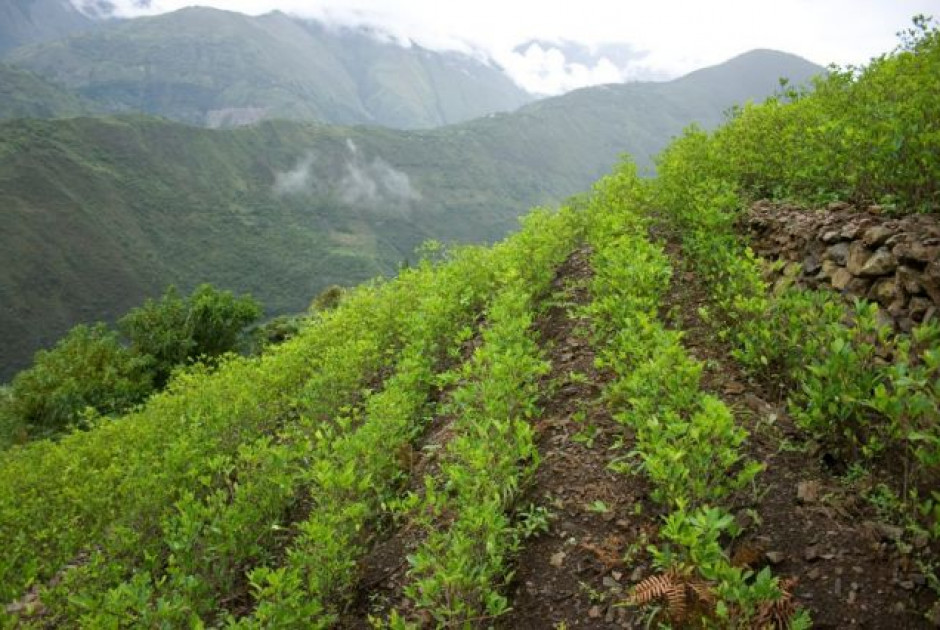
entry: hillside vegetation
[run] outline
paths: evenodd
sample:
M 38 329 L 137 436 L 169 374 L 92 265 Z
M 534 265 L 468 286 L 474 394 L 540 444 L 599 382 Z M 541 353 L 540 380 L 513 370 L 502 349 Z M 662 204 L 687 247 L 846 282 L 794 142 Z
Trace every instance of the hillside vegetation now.
M 113 319 L 172 283 L 187 291 L 203 282 L 256 296 L 272 314 L 303 311 L 312 297 L 329 284 L 352 285 L 378 274 L 391 274 L 425 238 L 478 242 L 500 238 L 516 226 L 516 217 L 532 205 L 555 202 L 586 187 L 615 163 L 620 152 L 628 152 L 644 163 L 692 121 L 711 127 L 733 103 L 771 95 L 781 75 L 802 83 L 819 68 L 796 57 L 764 51 L 750 54 L 670 83 L 596 87 L 537 103 L 512 114 L 494 116 L 434 130 L 407 132 L 367 128 L 344 128 L 278 121 L 240 129 L 209 131 L 144 117 L 0 122 L 0 203 L 8 210 L 0 234 L 0 379 L 9 379 L 38 348 L 49 347 L 74 324 Z
M 558 211 L 534 210 L 517 233 L 494 246 L 449 249 L 404 270 L 393 280 L 362 285 L 288 341 L 258 358 L 237 358 L 181 374 L 140 410 L 54 442 L 39 442 L 0 453 L 0 593 L 9 625 L 77 627 L 537 627 L 649 625 L 720 628 L 801 628 L 865 622 L 874 627 L 926 627 L 936 619 L 940 538 L 940 326 L 931 319 L 906 336 L 880 326 L 872 305 L 846 306 L 838 294 L 790 289 L 771 293 L 761 279 L 761 266 L 733 228 L 754 192 L 796 198 L 810 180 L 813 194 L 892 200 L 895 213 L 934 209 L 935 197 L 912 177 L 906 160 L 936 168 L 938 104 L 929 97 L 939 70 L 940 31 L 924 26 L 900 49 L 850 74 L 834 72 L 808 93 L 745 108 L 712 135 L 692 129 L 660 155 L 656 179 L 642 179 L 629 161 Z M 862 136 L 877 149 L 884 121 L 856 112 L 885 111 L 909 152 L 844 153 L 846 168 L 881 168 L 875 184 L 828 171 L 781 130 L 809 110 L 840 147 Z M 776 155 L 791 148 L 786 168 L 753 171 L 731 157 L 752 142 Z M 910 100 L 924 104 L 923 116 L 908 118 Z M 832 105 L 848 97 L 859 109 Z
M 90 105 L 72 93 L 27 71 L 15 68 L 5 64 L 0 64 L 0 119 L 24 117 L 52 118 L 57 117 L 77 116 L 91 111 Z
M 213 127 L 245 124 L 272 118 L 312 120 L 336 124 L 372 124 L 400 128 L 423 128 L 455 123 L 493 112 L 512 110 L 533 99 L 498 68 L 464 54 L 431 51 L 415 45 L 406 47 L 381 39 L 381 35 L 360 30 L 335 28 L 276 12 L 256 17 L 204 7 L 190 7 L 162 15 L 99 24 L 95 29 L 61 40 L 23 47 L 10 52 L 5 60 L 69 87 L 107 112 L 145 112 L 192 124 Z

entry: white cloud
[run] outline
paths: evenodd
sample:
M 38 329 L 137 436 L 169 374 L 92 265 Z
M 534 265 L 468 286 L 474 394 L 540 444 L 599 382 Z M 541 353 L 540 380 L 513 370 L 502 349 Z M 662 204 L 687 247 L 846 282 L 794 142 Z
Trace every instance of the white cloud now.
M 341 200 L 348 205 L 361 206 L 373 209 L 381 209 L 391 206 L 397 207 L 420 198 L 418 193 L 412 186 L 407 174 L 392 167 L 379 156 L 368 161 L 361 156 L 357 146 L 350 138 L 346 140 L 350 155 L 345 164 L 345 172 L 338 185 L 338 193 Z
M 411 202 L 421 199 L 419 191 L 413 186 L 407 174 L 393 167 L 379 156 L 367 159 L 350 137 L 345 142 L 347 152 L 341 177 L 324 176 L 317 180 L 314 167 L 319 163 L 315 152 L 309 150 L 289 171 L 275 172 L 272 190 L 278 196 L 311 194 L 316 191 L 330 190 L 345 204 L 373 210 L 407 210 Z
M 600 58 L 594 65 L 590 65 L 569 61 L 561 49 L 548 46 L 544 47 L 538 43 L 532 43 L 523 51 L 512 51 L 497 55 L 496 59 L 512 78 L 527 91 L 538 94 L 556 94 L 591 85 L 620 82 L 626 79 L 625 72 L 616 66 L 606 57 Z
M 285 172 L 279 172 L 275 173 L 275 180 L 273 186 L 274 193 L 279 196 L 302 194 L 308 192 L 312 189 L 312 181 L 313 175 L 312 170 L 315 160 L 313 152 L 307 154 L 296 163 L 295 167 Z
M 403 41 L 413 40 L 427 47 L 485 54 L 504 66 L 522 84 L 538 91 L 553 92 L 589 84 L 627 78 L 670 77 L 722 61 L 753 48 L 773 48 L 798 54 L 818 63 L 858 64 L 895 47 L 895 33 L 909 25 L 911 15 L 922 13 L 940 15 L 940 0 L 713 0 L 705 3 L 686 0 L 619 0 L 581 0 L 576 3 L 559 0 L 449 0 L 322 0 L 314 4 L 307 0 L 195 0 L 203 5 L 255 14 L 277 9 L 335 24 L 378 26 Z M 647 57 L 623 63 L 598 60 L 590 65 L 557 55 L 548 49 L 513 52 L 520 43 L 535 39 L 546 41 L 569 40 L 591 45 L 606 42 L 629 42 L 635 50 L 648 51 Z M 191 4 L 194 0 L 148 0 L 142 7 L 139 0 L 112 0 L 119 15 L 137 15 L 172 10 Z M 101 0 L 72 0 L 77 4 L 93 4 Z

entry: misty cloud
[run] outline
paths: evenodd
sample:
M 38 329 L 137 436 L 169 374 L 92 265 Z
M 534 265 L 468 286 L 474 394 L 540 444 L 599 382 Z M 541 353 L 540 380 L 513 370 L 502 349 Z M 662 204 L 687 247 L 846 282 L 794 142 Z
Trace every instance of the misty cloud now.
M 536 0 L 484 0 L 444 2 L 429 0 L 195 0 L 197 4 L 258 15 L 274 10 L 318 20 L 328 27 L 368 28 L 373 36 L 408 46 L 412 42 L 433 50 L 457 50 L 506 67 L 516 81 L 547 93 L 594 82 L 609 82 L 617 69 L 623 79 L 666 79 L 721 62 L 753 48 L 772 48 L 797 54 L 819 63 L 860 64 L 896 44 L 896 32 L 910 25 L 910 15 L 936 13 L 937 0 L 908 0 L 899 3 L 880 0 L 831 0 L 827 2 L 751 2 L 732 0 L 697 3 L 680 0 L 624 4 L 600 0 L 583 0 L 578 3 L 547 3 Z M 629 42 L 637 49 L 651 51 L 644 60 L 623 63 L 613 51 L 603 51 L 604 63 L 597 57 L 587 61 L 559 47 L 563 59 L 550 52 L 553 46 L 540 46 L 541 51 L 513 50 L 533 38 L 556 42 L 562 38 L 595 45 L 600 42 Z M 161 13 L 194 4 L 194 0 L 70 0 L 91 15 L 128 17 Z
M 419 191 L 413 186 L 408 175 L 392 166 L 379 156 L 368 159 L 351 138 L 346 138 L 346 154 L 338 177 L 335 170 L 329 175 L 327 160 L 319 159 L 312 150 L 298 160 L 294 167 L 286 171 L 275 173 L 272 190 L 277 196 L 310 194 L 318 191 L 335 195 L 345 204 L 374 210 L 391 209 L 402 209 L 421 198 Z
M 154 10 L 151 0 L 72 0 L 73 6 L 84 14 L 94 19 L 105 19 L 113 17 L 122 17 L 148 13 Z
M 347 139 L 347 146 L 350 156 L 345 165 L 345 173 L 339 183 L 338 192 L 341 199 L 347 204 L 377 208 L 387 205 L 397 206 L 420 199 L 420 195 L 412 186 L 407 174 L 392 167 L 379 156 L 368 162 L 360 156 L 359 149 L 351 139 Z
M 537 94 L 554 95 L 593 85 L 623 82 L 629 80 L 651 80 L 667 78 L 658 73 L 651 72 L 639 63 L 648 55 L 626 44 L 605 44 L 593 47 L 569 41 L 549 42 L 534 40 L 515 47 L 512 51 L 498 56 L 498 61 L 513 80 L 527 91 Z
M 312 183 L 313 177 L 312 168 L 315 161 L 315 157 L 313 153 L 309 153 L 299 160 L 294 168 L 288 171 L 275 173 L 275 180 L 273 186 L 273 191 L 277 196 L 304 194 L 312 191 Z

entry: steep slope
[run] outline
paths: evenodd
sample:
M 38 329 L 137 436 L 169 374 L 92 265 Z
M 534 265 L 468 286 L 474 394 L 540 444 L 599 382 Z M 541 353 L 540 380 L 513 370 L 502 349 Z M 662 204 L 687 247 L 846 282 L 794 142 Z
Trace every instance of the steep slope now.
M 295 337 L 257 357 L 225 357 L 215 369 L 193 369 L 128 415 L 103 418 L 56 441 L 37 439 L 0 453 L 0 624 L 4 627 L 342 627 L 640 628 L 938 628 L 940 550 L 940 322 L 940 239 L 926 237 L 936 226 L 940 112 L 940 30 L 932 29 L 867 68 L 830 74 L 811 95 L 748 107 L 712 134 L 692 128 L 657 157 L 658 176 L 645 179 L 626 161 L 571 205 L 529 214 L 518 232 L 492 248 L 468 247 L 348 292 L 335 308 L 310 319 Z M 913 327 L 892 327 L 878 305 L 844 291 L 807 288 L 849 266 L 872 271 L 866 260 L 897 276 L 871 295 L 884 308 L 900 293 L 918 294 L 928 305 Z M 826 201 L 842 193 L 878 209 L 833 202 L 825 211 L 794 206 L 806 191 Z M 190 133 L 205 152 L 224 135 L 242 147 L 255 146 L 249 130 L 235 134 Z M 790 253 L 780 260 L 741 233 L 749 225 Z M 406 191 L 404 183 L 373 164 L 380 181 L 358 190 Z M 304 188 L 303 168 L 273 179 L 283 193 Z M 331 139 L 355 158 L 365 150 L 348 136 Z M 304 135 L 295 125 L 264 125 L 264 133 Z M 874 168 L 884 179 L 856 178 L 847 190 L 844 177 Z M 906 151 L 865 151 L 898 138 Z M 161 123 L 164 140 L 175 146 L 178 126 Z M 915 231 L 924 241 L 916 255 L 906 238 Z M 19 443 L 29 437 L 29 425 L 9 436 Z M 777 199 L 748 206 L 768 189 Z M 786 262 L 775 283 L 765 272 Z
M 77 321 L 112 318 L 174 281 L 187 289 L 202 281 L 252 292 L 274 312 L 301 310 L 325 284 L 357 282 L 380 273 L 389 273 L 426 238 L 477 240 L 497 237 L 514 225 L 514 217 L 529 203 L 550 201 L 564 192 L 521 165 L 506 164 L 452 138 L 379 130 L 335 128 L 280 122 L 223 132 L 196 129 L 156 119 L 81 119 L 13 121 L 0 125 L 0 201 L 6 215 L 0 227 L 0 322 L 4 376 L 23 363 L 37 347 L 48 345 Z
M 405 48 L 364 31 L 336 30 L 275 12 L 257 17 L 202 7 L 193 7 L 158 16 L 105 24 L 94 32 L 57 42 L 23 48 L 10 54 L 9 61 L 66 85 L 115 112 L 138 111 L 165 116 L 183 122 L 214 127 L 252 122 L 265 118 L 287 118 L 343 124 L 363 123 L 406 128 L 430 127 L 457 122 L 495 111 L 510 110 L 532 99 L 499 70 L 465 55 L 435 53 L 415 46 Z
M 770 80 L 728 88 L 722 82 L 737 76 L 719 67 L 703 72 L 691 89 L 683 82 L 599 87 L 529 105 L 520 111 L 429 131 L 404 132 L 374 128 L 340 128 L 283 121 L 224 131 L 194 129 L 166 121 L 136 117 L 115 120 L 11 121 L 0 127 L 0 204 L 9 210 L 0 228 L 0 376 L 9 377 L 38 348 L 50 344 L 76 322 L 115 317 L 172 281 L 188 289 L 203 281 L 255 294 L 272 312 L 299 311 L 328 283 L 349 284 L 381 272 L 391 272 L 425 238 L 474 242 L 498 238 L 514 227 L 516 216 L 533 204 L 552 203 L 584 189 L 626 151 L 643 163 L 689 122 L 713 123 L 736 101 L 764 96 L 779 75 L 814 68 L 794 61 L 796 66 L 764 64 Z M 793 62 L 788 55 L 769 59 Z
M 90 106 L 82 99 L 57 85 L 53 84 L 30 72 L 0 63 L 0 118 L 33 117 L 50 117 L 73 116 L 89 112 Z
M 577 90 L 560 97 L 541 100 L 526 106 L 510 116 L 493 116 L 469 123 L 465 128 L 488 143 L 488 150 L 513 153 L 516 159 L 540 159 L 539 168 L 550 168 L 573 175 L 579 182 L 592 181 L 606 172 L 622 153 L 629 153 L 641 167 L 651 168 L 653 157 L 688 125 L 694 122 L 709 130 L 721 123 L 728 108 L 752 100 L 761 100 L 779 89 L 779 77 L 787 77 L 793 85 L 803 84 L 824 69 L 800 57 L 782 52 L 758 50 L 743 54 L 717 66 L 703 69 L 669 82 L 642 82 L 607 85 Z
M 67 0 L 0 0 L 0 54 L 19 46 L 58 39 L 74 33 L 89 29 L 94 25 L 94 21 L 81 13 Z

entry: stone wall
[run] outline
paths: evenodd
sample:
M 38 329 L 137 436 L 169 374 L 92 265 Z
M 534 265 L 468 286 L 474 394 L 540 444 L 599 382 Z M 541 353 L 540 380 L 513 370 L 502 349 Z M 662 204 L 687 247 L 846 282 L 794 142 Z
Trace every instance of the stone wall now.
M 792 284 L 809 288 L 823 288 L 841 292 L 847 299 L 866 298 L 880 305 L 883 319 L 908 332 L 915 324 L 936 316 L 940 305 L 940 215 L 883 216 L 877 206 L 861 210 L 844 203 L 831 203 L 827 208 L 814 210 L 761 201 L 754 204 L 740 225 L 747 233 L 754 252 L 765 259 L 785 261 L 784 265 L 775 267 L 768 276 L 777 291 Z

